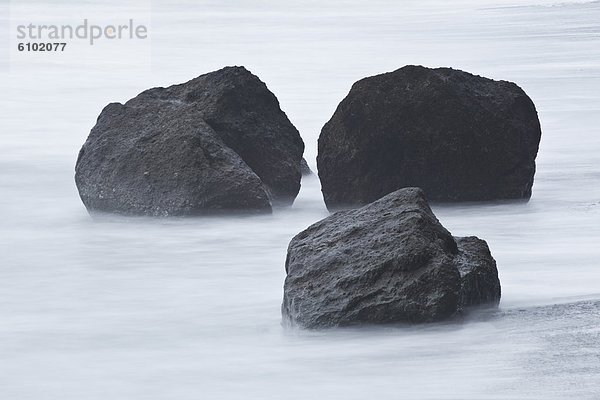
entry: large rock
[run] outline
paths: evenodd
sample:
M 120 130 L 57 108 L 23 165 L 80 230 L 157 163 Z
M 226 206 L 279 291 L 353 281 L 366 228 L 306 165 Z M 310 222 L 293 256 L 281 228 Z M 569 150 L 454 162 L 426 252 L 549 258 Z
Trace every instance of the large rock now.
M 394 192 L 363 208 L 338 212 L 311 226 L 293 238 L 288 249 L 282 313 L 286 325 L 308 328 L 318 328 L 370 323 L 375 324 L 402 322 L 426 322 L 443 320 L 463 311 L 467 307 L 487 304 L 496 306 L 500 299 L 500 286 L 496 266 L 485 241 L 474 237 L 454 238 L 438 221 L 429 207 L 423 191 L 417 188 L 406 188 Z
M 528 199 L 531 195 L 535 169 L 535 160 L 541 135 L 540 125 L 535 107 L 530 98 L 516 84 L 505 81 L 496 81 L 449 68 L 431 69 L 419 66 L 407 66 L 395 71 L 363 79 L 355 83 L 349 93 L 323 128 L 319 138 L 317 164 L 325 202 L 330 209 L 366 204 L 400 188 L 414 186 L 422 187 L 431 201 L 479 201 L 499 199 Z
M 291 204 L 299 191 L 301 175 L 300 167 L 304 146 L 298 132 L 280 108 L 277 99 L 261 80 L 242 67 L 228 67 L 201 76 L 183 84 L 147 90 L 124 104 L 112 103 L 104 109 L 81 150 L 76 165 L 76 182 L 81 197 L 88 210 L 151 215 L 190 215 L 239 210 L 248 211 L 270 211 L 272 203 Z

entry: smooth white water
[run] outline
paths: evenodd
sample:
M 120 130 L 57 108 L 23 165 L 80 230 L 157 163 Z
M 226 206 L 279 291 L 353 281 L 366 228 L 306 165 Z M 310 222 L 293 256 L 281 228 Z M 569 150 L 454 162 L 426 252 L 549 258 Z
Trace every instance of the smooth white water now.
M 114 1 L 11 1 L 10 22 L 102 20 L 151 19 L 150 42 L 77 44 L 63 54 L 19 54 L 11 29 L 10 72 L 0 71 L 0 343 L 0 399 L 353 399 L 376 398 L 437 399 L 600 399 L 600 1 L 558 2 L 547 0 L 371 1 L 305 2 L 154 0 L 126 6 Z M 234 218 L 164 219 L 90 218 L 79 199 L 72 176 L 77 153 L 104 104 L 126 100 L 147 88 L 181 82 L 226 65 L 244 65 L 266 82 L 304 138 L 307 158 L 313 169 L 318 133 L 355 80 L 406 65 L 451 66 L 489 77 L 514 81 L 524 88 L 537 105 L 543 130 L 533 197 L 527 204 L 434 205 L 439 220 L 456 235 L 476 235 L 487 240 L 499 267 L 503 296 L 500 311 L 471 317 L 462 323 L 305 332 L 284 330 L 279 323 L 286 247 L 292 236 L 327 215 L 315 176 L 306 179 L 295 205 L 269 216 Z

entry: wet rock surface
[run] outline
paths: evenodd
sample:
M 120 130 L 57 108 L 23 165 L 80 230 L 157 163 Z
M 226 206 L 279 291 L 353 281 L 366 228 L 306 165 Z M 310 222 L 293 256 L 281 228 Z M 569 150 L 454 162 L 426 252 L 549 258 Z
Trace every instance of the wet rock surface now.
M 455 315 L 468 306 L 483 305 L 497 305 L 500 298 L 500 286 L 496 266 L 485 241 L 473 237 L 455 238 L 440 224 L 429 207 L 423 191 L 417 188 L 405 188 L 392 193 L 379 200 L 360 209 L 340 211 L 314 224 L 293 238 L 288 248 L 282 315 L 286 325 L 307 328 L 321 328 L 362 324 L 378 324 L 402 322 L 427 322 L 443 320 Z

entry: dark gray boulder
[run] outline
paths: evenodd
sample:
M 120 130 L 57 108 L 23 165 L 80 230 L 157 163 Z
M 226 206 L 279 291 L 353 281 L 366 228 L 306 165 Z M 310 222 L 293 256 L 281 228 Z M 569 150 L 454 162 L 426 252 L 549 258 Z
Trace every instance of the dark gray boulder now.
M 496 306 L 500 299 L 500 286 L 496 266 L 485 241 L 473 237 L 455 238 L 441 225 L 429 207 L 423 191 L 418 188 L 405 188 L 392 193 L 360 209 L 340 211 L 311 226 L 294 237 L 288 246 L 282 313 L 285 325 L 307 328 L 320 328 L 361 324 L 378 324 L 402 322 L 427 322 L 443 320 L 462 312 L 464 308 L 484 304 Z
M 112 103 L 103 110 L 80 152 L 76 165 L 76 183 L 81 197 L 88 210 L 147 215 L 191 215 L 230 211 L 270 212 L 272 204 L 291 204 L 299 191 L 301 175 L 300 167 L 304 146 L 298 132 L 281 109 L 277 100 L 261 80 L 242 67 L 228 67 L 201 76 L 183 84 L 147 90 L 124 104 Z
M 530 199 L 535 171 L 535 160 L 541 135 L 540 125 L 534 104 L 521 88 L 512 82 L 492 80 L 449 68 L 430 69 L 420 66 L 406 66 L 395 71 L 363 79 L 355 83 L 347 96 L 339 105 L 331 119 L 325 124 L 319 137 L 317 164 L 325 201 L 329 209 L 367 204 L 399 188 L 417 186 L 424 190 L 431 201 L 482 201 L 500 199 Z

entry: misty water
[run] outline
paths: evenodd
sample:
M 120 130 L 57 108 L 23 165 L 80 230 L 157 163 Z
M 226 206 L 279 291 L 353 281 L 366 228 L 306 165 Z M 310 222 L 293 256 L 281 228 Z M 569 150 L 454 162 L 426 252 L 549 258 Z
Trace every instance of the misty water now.
M 10 71 L 1 71 L 0 170 L 0 399 L 354 399 L 377 398 L 436 399 L 600 399 L 600 2 L 504 1 L 380 1 L 298 2 L 154 0 L 126 6 L 110 0 L 102 4 L 62 2 L 12 1 L 9 25 L 27 19 L 76 22 L 85 17 L 109 21 L 130 16 L 151 19 L 150 40 L 133 44 L 75 44 L 65 54 L 17 54 L 10 42 Z M 106 217 L 91 219 L 80 201 L 73 179 L 76 155 L 102 108 L 111 101 L 123 102 L 147 88 L 178 83 L 226 65 L 243 65 L 264 80 L 306 142 L 306 157 L 314 170 L 318 133 L 355 80 L 410 64 L 455 67 L 488 77 L 515 81 L 529 94 L 537 106 L 543 130 L 532 200 L 527 203 L 433 205 L 437 217 L 455 235 L 476 235 L 487 240 L 498 265 L 503 294 L 499 311 L 476 313 L 462 321 L 432 325 L 358 328 L 308 332 L 283 329 L 280 315 L 286 246 L 295 234 L 327 215 L 316 176 L 305 178 L 294 206 L 268 216 L 173 219 Z

